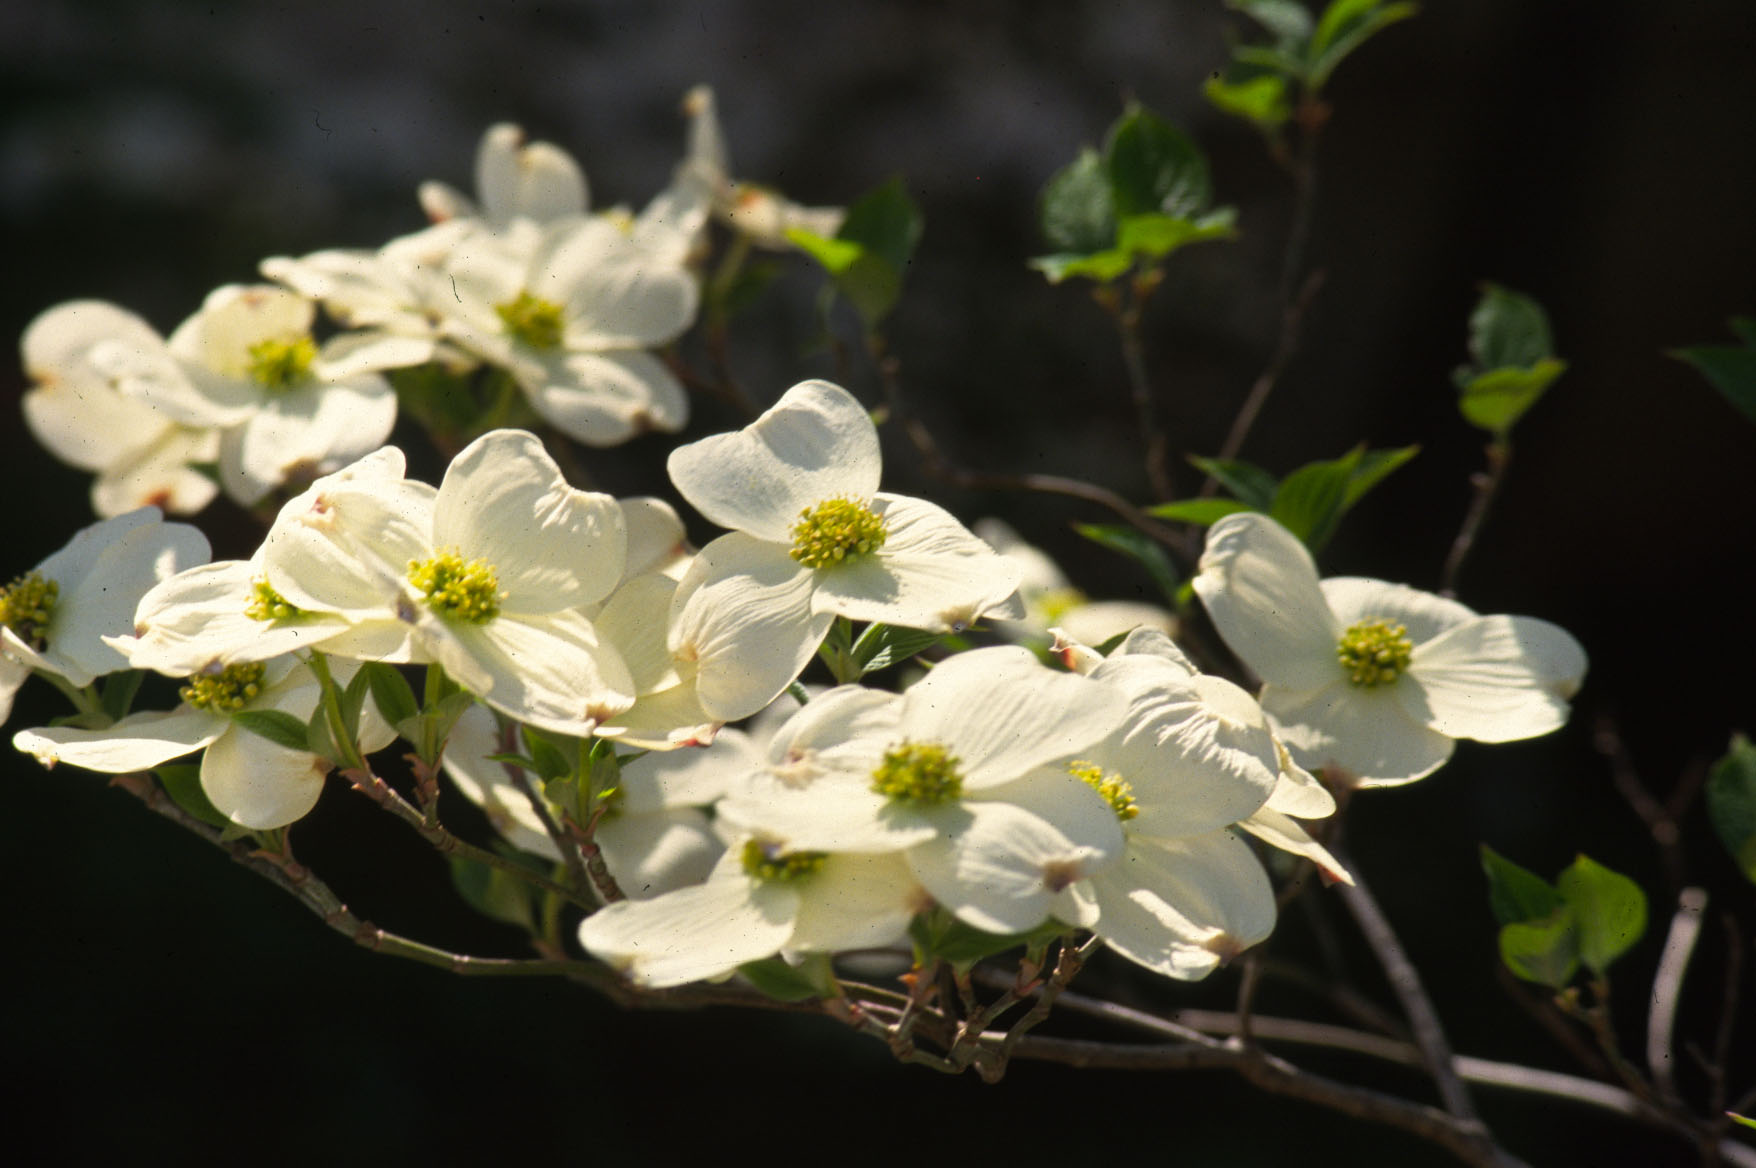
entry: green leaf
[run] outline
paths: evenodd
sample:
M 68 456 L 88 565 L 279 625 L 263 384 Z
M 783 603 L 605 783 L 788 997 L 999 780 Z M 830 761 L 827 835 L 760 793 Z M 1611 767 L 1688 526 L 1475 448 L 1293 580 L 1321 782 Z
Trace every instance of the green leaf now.
M 228 828 L 236 826 L 210 802 L 199 782 L 199 764 L 164 764 L 152 771 L 176 805 L 200 821 L 216 827 Z
M 1284 125 L 1291 113 L 1286 81 L 1281 75 L 1264 73 L 1248 79 L 1234 82 L 1218 77 L 1209 78 L 1203 85 L 1203 94 L 1214 107 L 1224 113 L 1243 118 L 1268 131 Z
M 1726 754 L 1714 764 L 1706 784 L 1706 799 L 1709 817 L 1718 836 L 1744 875 L 1756 883 L 1756 748 L 1743 734 L 1734 735 Z
M 1174 598 L 1179 584 L 1179 576 L 1164 547 L 1150 537 L 1134 528 L 1123 525 L 1105 525 L 1075 524 L 1075 530 L 1087 539 L 1127 556 L 1142 564 L 1167 598 Z
M 1578 934 L 1571 909 L 1564 906 L 1546 918 L 1509 924 L 1502 927 L 1499 936 L 1500 955 L 1507 968 L 1521 979 L 1560 989 L 1568 984 L 1579 969 Z
M 1727 1111 L 1726 1116 L 1734 1122 L 1742 1126 L 1756 1129 L 1756 1119 L 1744 1116 L 1733 1112 Z
M 1053 175 L 1043 190 L 1039 212 L 1043 236 L 1058 252 L 1076 255 L 1087 255 L 1109 249 L 1115 242 L 1116 226 L 1108 176 L 1101 157 L 1094 149 L 1086 147 L 1076 160 Z
M 1205 157 L 1191 139 L 1162 119 L 1136 105 L 1111 127 L 1104 158 L 1110 184 L 1114 211 L 1119 220 L 1134 215 L 1159 213 L 1192 220 L 1203 214 L 1211 200 L 1211 182 Z
M 1190 455 L 1187 460 L 1198 469 L 1221 484 L 1237 498 L 1255 510 L 1267 512 L 1272 505 L 1279 486 L 1278 480 L 1266 470 L 1240 460 L 1222 460 Z
M 1556 886 L 1574 914 L 1578 929 L 1579 958 L 1601 978 L 1612 962 L 1640 940 L 1647 923 L 1647 902 L 1644 892 L 1631 880 L 1581 855 L 1557 877 Z
M 898 626 L 873 623 L 866 628 L 853 644 L 852 656 L 862 675 L 880 670 L 900 661 L 906 660 L 940 642 L 941 634 Z
M 1476 375 L 1462 385 L 1459 407 L 1464 418 L 1472 424 L 1498 435 L 1504 435 L 1567 367 L 1564 361 L 1548 357 L 1529 368 L 1500 368 Z
M 1122 220 L 1118 232 L 1118 249 L 1132 256 L 1143 255 L 1153 259 L 1161 259 L 1180 247 L 1193 243 L 1236 238 L 1235 209 L 1227 207 L 1217 209 L 1195 220 L 1157 213 L 1128 216 Z
M 1480 850 L 1482 866 L 1488 880 L 1490 906 L 1497 922 L 1505 925 L 1546 919 L 1564 906 L 1565 900 L 1554 887 L 1533 873 L 1502 856 L 1483 843 Z
M 382 662 L 366 662 L 361 667 L 360 674 L 366 677 L 374 703 L 383 718 L 394 727 L 418 714 L 418 705 L 409 682 L 395 666 Z
M 804 251 L 832 276 L 838 276 L 847 271 L 867 250 L 858 243 L 820 236 L 799 228 L 789 228 L 786 233 L 787 239 Z
M 1315 26 L 1310 10 L 1296 0 L 1226 0 L 1226 6 L 1248 16 L 1260 24 L 1283 43 L 1289 42 L 1301 45 L 1309 39 Z
M 1300 80 L 1306 76 L 1307 66 L 1300 50 L 1284 46 L 1240 45 L 1232 49 L 1233 60 L 1239 65 L 1254 69 L 1258 69 Z
M 505 870 L 471 859 L 454 855 L 449 859 L 453 886 L 471 907 L 491 918 L 531 932 L 536 931 L 530 886 Z
M 1419 11 L 1415 3 L 1381 4 L 1381 0 L 1334 0 L 1320 19 L 1307 50 L 1308 71 L 1307 82 L 1312 91 L 1320 90 L 1334 70 L 1348 55 L 1383 28 L 1414 16 Z
M 964 923 L 941 908 L 917 916 L 910 924 L 909 932 L 920 956 L 924 958 L 937 957 L 965 969 L 986 958 L 1015 948 L 1029 946 L 1067 932 L 1067 927 L 1052 918 L 1043 925 L 1026 933 L 1007 935 L 989 933 Z
M 1748 346 L 1756 347 L 1756 318 L 1742 317 L 1732 317 L 1729 322 L 1729 326 L 1735 335 Z
M 545 782 L 573 775 L 575 768 L 574 759 L 577 748 L 577 740 L 535 729 L 528 726 L 521 726 L 521 735 L 530 757 L 535 765 L 533 769 Z
M 1160 518 L 1203 526 L 1211 525 L 1228 515 L 1253 509 L 1237 499 L 1195 498 L 1155 505 L 1147 509 L 1148 513 Z
M 340 695 L 339 702 L 343 723 L 350 740 L 357 743 L 359 735 L 359 723 L 365 700 L 370 689 L 370 677 L 362 671 L 356 672 Z
M 1749 339 L 1747 348 L 1728 346 L 1698 346 L 1675 350 L 1671 354 L 1695 367 L 1725 399 L 1752 421 L 1756 421 L 1756 339 Z M 1756 337 L 1756 322 L 1742 321 L 1750 330 Z
M 104 679 L 100 692 L 100 704 L 103 711 L 113 722 L 127 716 L 144 677 L 144 671 L 128 669 L 112 674 Z
M 1358 447 L 1340 459 L 1310 463 L 1295 470 L 1280 484 L 1268 513 L 1301 540 L 1314 552 L 1321 549 L 1333 533 L 1344 507 L 1348 486 L 1363 456 L 1363 448 Z
M 1553 356 L 1553 344 L 1546 315 L 1535 299 L 1491 283 L 1483 283 L 1481 297 L 1469 320 L 1469 350 L 1475 364 L 1475 371 L 1460 380 L 1459 384 L 1478 373 L 1505 368 L 1529 368 Z
M 829 954 L 815 954 L 806 958 L 797 966 L 791 965 L 781 958 L 773 957 L 740 965 L 738 970 L 759 992 L 772 999 L 784 1002 L 795 1002 L 833 997 L 837 991 Z
M 290 750 L 320 753 L 311 749 L 307 723 L 294 715 L 280 710 L 264 709 L 260 710 L 239 710 L 231 715 L 232 722 L 246 730 Z M 323 709 L 319 705 L 318 712 L 320 717 Z
M 1075 277 L 1089 278 L 1101 283 L 1108 283 L 1126 273 L 1134 265 L 1134 255 L 1118 248 L 1086 255 L 1065 253 L 1036 257 L 1029 261 L 1030 266 L 1044 273 L 1051 283 L 1059 283 L 1068 278 Z
M 340 754 L 331 729 L 327 709 L 320 699 L 310 717 L 304 724 L 306 748 L 310 752 L 340 765 Z
M 1347 485 L 1343 510 L 1349 509 L 1382 480 L 1420 452 L 1418 444 L 1405 447 L 1364 451 Z
M 899 273 L 907 269 L 922 232 L 923 222 L 919 209 L 907 192 L 900 178 L 893 178 L 852 203 L 836 236 L 838 240 L 855 243 Z

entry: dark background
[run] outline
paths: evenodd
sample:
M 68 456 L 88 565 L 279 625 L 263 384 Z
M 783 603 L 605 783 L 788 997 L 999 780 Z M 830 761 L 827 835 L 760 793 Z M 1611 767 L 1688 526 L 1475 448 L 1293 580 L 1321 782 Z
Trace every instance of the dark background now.
M 1207 111 L 1197 92 L 1242 20 L 1212 3 L 521 3 L 25 3 L 0 13 L 0 326 L 16 335 L 42 309 L 73 296 L 115 300 L 168 332 L 217 284 L 251 280 L 260 257 L 379 243 L 421 225 L 413 187 L 430 177 L 468 188 L 476 140 L 490 121 L 513 119 L 582 159 L 597 205 L 641 204 L 663 185 L 683 145 L 677 99 L 697 81 L 716 86 L 737 172 L 809 202 L 840 203 L 900 172 L 924 210 L 927 229 L 890 335 L 910 398 L 964 464 L 1082 475 L 1145 497 L 1120 357 L 1107 320 L 1078 287 L 1051 288 L 1028 269 L 1039 186 L 1135 97 L 1193 132 L 1211 153 L 1220 200 L 1239 206 L 1242 240 L 1186 252 L 1146 320 L 1147 357 L 1176 447 L 1211 453 L 1269 350 L 1290 192 L 1248 128 Z M 1756 430 L 1664 350 L 1728 338 L 1726 316 L 1756 313 L 1756 10 L 1738 0 L 1645 6 L 1486 0 L 1438 4 L 1364 48 L 1335 78 L 1309 259 L 1328 274 L 1300 352 L 1244 453 L 1279 473 L 1364 440 L 1424 451 L 1352 516 L 1325 556 L 1324 570 L 1434 586 L 1482 455 L 1449 387 L 1478 281 L 1491 278 L 1542 300 L 1570 370 L 1518 429 L 1516 462 L 1460 590 L 1472 607 L 1555 619 L 1586 643 L 1593 669 L 1569 728 L 1536 743 L 1460 748 L 1455 763 L 1420 785 L 1363 799 L 1350 816 L 1351 843 L 1465 1052 L 1573 1069 L 1495 984 L 1493 932 L 1475 854 L 1481 840 L 1548 876 L 1583 849 L 1654 894 L 1654 926 L 1616 974 L 1624 1041 L 1636 1052 L 1670 897 L 1657 853 L 1591 746 L 1597 718 L 1614 716 L 1644 779 L 1662 797 L 1750 726 Z M 1142 1151 L 1176 1164 L 1445 1162 L 1435 1150 L 1248 1090 L 1225 1075 L 1127 1076 L 1018 1065 L 999 1088 L 902 1067 L 829 1021 L 724 1014 L 626 1015 L 569 986 L 468 981 L 358 953 L 293 903 L 86 773 L 44 773 L 19 756 L 6 763 L 0 868 L 9 905 L 0 1042 L 12 1067 L 8 1143 L 52 1139 L 66 1160 L 180 1161 L 226 1148 L 265 1164 L 506 1154 L 883 1158 L 982 1152 L 997 1161 Z M 432 857 L 337 788 L 293 839 L 348 901 L 384 926 L 476 952 L 514 953 L 512 937 L 466 917 Z M 21 371 L 5 366 L 4 576 L 28 569 L 86 522 L 86 477 L 51 463 L 16 420 Z M 1676 1144 L 1572 1105 L 1478 1091 L 1514 1151 L 1542 1164 L 1688 1163 Z M 961 515 L 1003 514 L 1097 596 L 1143 592 L 1139 572 L 1067 532 L 1068 521 L 1107 518 L 1055 500 L 943 491 L 892 442 L 887 487 L 933 495 Z M 837 366 L 812 343 L 814 278 L 794 264 L 733 351 L 741 378 L 762 400 Z M 1696 811 L 1684 829 L 1688 876 L 1750 925 L 1752 898 Z M 1235 974 L 1195 987 L 1154 983 L 1106 963 L 1090 975 L 1148 1004 L 1230 1006 Z M 1724 936 L 1711 924 L 1688 983 L 1683 1032 L 1707 1042 L 1721 989 Z M 665 440 L 585 459 L 608 490 L 655 490 Z M 1327 1072 L 1420 1096 L 1416 1074 L 1294 1051 Z M 248 554 L 254 529 L 221 504 L 201 518 L 222 556 Z M 1386 1005 L 1389 997 L 1335 903 L 1324 906 L 1352 973 Z M 1314 933 L 1303 912 L 1284 920 L 1273 956 L 1310 959 Z M 14 729 L 60 712 L 40 681 L 21 694 Z M 1270 985 L 1263 1009 L 1321 1015 L 1306 997 Z M 875 403 L 871 370 L 855 362 L 848 387 Z M 736 423 L 704 404 L 692 435 Z

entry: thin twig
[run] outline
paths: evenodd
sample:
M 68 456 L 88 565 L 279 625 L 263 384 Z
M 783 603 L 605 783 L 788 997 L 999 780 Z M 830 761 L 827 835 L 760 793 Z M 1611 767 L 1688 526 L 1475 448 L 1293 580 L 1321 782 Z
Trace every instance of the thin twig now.
M 1710 1113 L 1718 1118 L 1726 1113 L 1732 1036 L 1739 1012 L 1743 958 L 1741 930 L 1736 917 L 1726 912 L 1722 916 L 1727 948 L 1724 988 L 1719 1016 L 1713 1063 L 1709 1070 L 1711 1081 Z M 1731 1109 L 1742 1113 L 1756 1098 L 1756 1087 L 1753 1087 L 1745 1102 Z M 1721 1118 L 1717 1121 L 1724 1127 L 1730 1122 Z
M 1511 460 L 1512 448 L 1509 438 L 1499 435 L 1485 448 L 1488 470 L 1471 475 L 1474 493 L 1461 527 L 1450 548 L 1441 573 L 1440 596 L 1455 597 L 1457 581 L 1464 562 L 1472 549 L 1492 503 L 1500 488 Z
M 1654 978 L 1647 1032 L 1647 1061 L 1652 1081 L 1660 1096 L 1674 1107 L 1682 1107 L 1675 1083 L 1673 1043 L 1674 1026 L 1683 981 L 1700 932 L 1707 899 L 1706 890 L 1690 887 L 1680 894 Z
M 1359 867 L 1331 845 L 1338 861 L 1355 876 L 1355 884 L 1338 886 L 1344 901 L 1380 963 L 1400 1003 L 1447 1111 L 1461 1120 L 1476 1120 L 1475 1109 L 1453 1066 L 1451 1049 L 1433 1004 L 1417 972 L 1363 878 Z
M 1631 753 L 1627 748 L 1614 718 L 1606 711 L 1595 718 L 1592 739 L 1594 748 L 1607 761 L 1613 785 L 1639 818 L 1644 822 L 1659 852 L 1671 894 L 1678 895 L 1685 884 L 1686 860 L 1681 847 L 1680 816 L 1653 795 L 1641 778 Z
M 1165 502 L 1175 497 L 1168 459 L 1168 442 L 1157 407 L 1156 397 L 1146 370 L 1140 327 L 1143 309 L 1156 280 L 1140 277 L 1135 280 L 1128 298 L 1112 285 L 1100 285 L 1094 297 L 1111 317 L 1117 328 L 1132 401 L 1145 446 L 1145 469 L 1148 482 L 1155 498 Z
M 1221 461 L 1235 458 L 1242 448 L 1247 437 L 1268 398 L 1296 354 L 1299 344 L 1304 316 L 1325 280 L 1325 273 L 1320 270 L 1311 273 L 1293 298 L 1284 304 L 1276 345 L 1268 363 L 1254 381 L 1216 457 Z M 1200 497 L 1211 497 L 1217 489 L 1219 482 L 1210 475 L 1204 482 L 1200 492 Z

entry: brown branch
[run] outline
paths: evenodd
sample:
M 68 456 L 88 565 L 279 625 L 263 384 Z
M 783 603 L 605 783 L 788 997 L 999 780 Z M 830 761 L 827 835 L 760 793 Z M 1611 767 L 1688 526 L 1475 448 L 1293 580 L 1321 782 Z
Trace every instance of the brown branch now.
M 1464 562 L 1473 547 L 1493 501 L 1502 484 L 1511 459 L 1512 449 L 1509 438 L 1498 436 L 1485 448 L 1488 470 L 1471 475 L 1471 482 L 1474 492 L 1461 527 L 1450 548 L 1441 573 L 1440 596 L 1455 597 L 1457 581 Z
M 1646 826 L 1659 852 L 1670 891 L 1675 895 L 1682 891 L 1686 878 L 1686 860 L 1681 845 L 1680 809 L 1673 810 L 1655 797 L 1641 778 L 1631 753 L 1627 748 L 1614 718 L 1609 713 L 1601 713 L 1594 722 L 1592 745 L 1606 761 L 1614 787 Z

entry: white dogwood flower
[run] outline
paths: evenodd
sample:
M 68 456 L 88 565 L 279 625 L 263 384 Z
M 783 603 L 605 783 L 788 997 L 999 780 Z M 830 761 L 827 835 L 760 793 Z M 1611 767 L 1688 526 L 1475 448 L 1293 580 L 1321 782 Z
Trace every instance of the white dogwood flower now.
M 1295 759 L 1303 766 L 1359 786 L 1399 785 L 1429 775 L 1450 757 L 1457 737 L 1498 743 L 1545 734 L 1561 727 L 1587 667 L 1586 654 L 1574 638 L 1553 624 L 1526 616 L 1479 615 L 1455 601 L 1376 579 L 1341 577 L 1319 580 L 1311 555 L 1293 535 L 1264 515 L 1239 512 L 1212 526 L 1194 586 L 1226 643 L 1263 681 L 1260 701 Z
M 515 720 L 561 733 L 580 735 L 632 704 L 633 686 L 620 655 L 601 639 L 584 610 L 604 599 L 622 576 L 627 544 L 622 509 L 612 497 L 572 489 L 534 434 L 498 429 L 478 438 L 454 458 L 438 491 L 378 473 L 336 477 L 284 507 L 263 554 L 268 577 L 281 599 L 297 609 L 340 614 L 359 626 L 361 636 L 401 624 L 410 648 L 392 659 L 439 663 L 463 687 Z
M 8 717 L 16 690 L 33 670 L 60 677 L 75 688 L 87 686 L 97 677 L 128 668 L 130 663 L 106 638 L 130 632 L 137 602 L 156 583 L 209 557 L 209 543 L 198 529 L 184 524 L 165 523 L 157 508 L 144 507 L 90 526 L 77 533 L 67 545 L 0 589 L 0 723 Z

